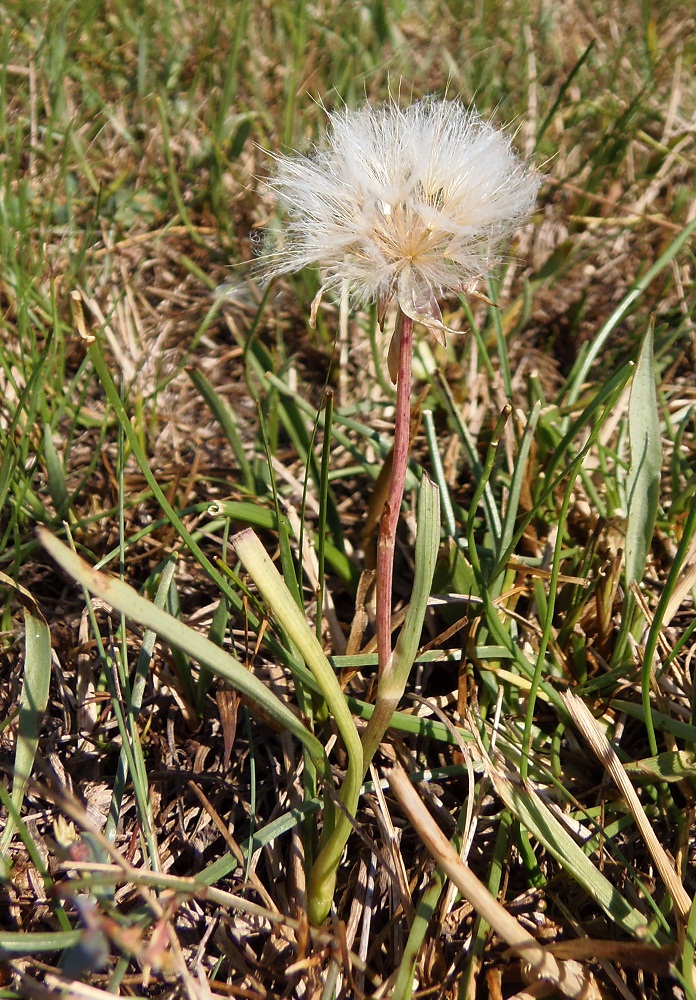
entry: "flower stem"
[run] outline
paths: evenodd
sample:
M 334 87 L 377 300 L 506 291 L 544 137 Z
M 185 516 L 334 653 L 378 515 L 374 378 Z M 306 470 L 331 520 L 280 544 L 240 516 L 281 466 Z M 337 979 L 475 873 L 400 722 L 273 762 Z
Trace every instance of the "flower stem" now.
M 391 481 L 379 527 L 376 573 L 376 623 L 379 679 L 381 684 L 388 676 L 392 665 L 391 619 L 393 600 L 393 574 L 396 532 L 399 518 L 407 469 L 410 439 L 410 411 L 413 320 L 401 311 L 398 317 L 395 336 L 399 337 L 397 376 L 396 380 L 397 392 Z M 383 704 L 378 695 L 375 712 L 363 737 L 363 745 L 373 751 L 363 760 L 366 771 L 376 747 L 370 746 L 375 729 L 384 732 L 395 706 Z
M 411 597 L 401 630 L 392 655 L 388 671 L 381 675 L 378 682 L 375 709 L 361 738 L 363 757 L 364 776 L 389 726 L 404 692 L 409 676 L 417 655 L 439 550 L 440 532 L 439 490 L 424 471 L 419 490 L 417 512 L 417 533 L 415 551 L 415 571 Z
M 399 346 L 397 377 L 397 393 L 391 482 L 379 528 L 376 575 L 376 621 L 379 677 L 389 670 L 392 656 L 391 631 L 393 572 L 396 533 L 403 496 L 409 454 L 412 344 L 413 340 L 413 320 L 401 312 L 397 322 Z

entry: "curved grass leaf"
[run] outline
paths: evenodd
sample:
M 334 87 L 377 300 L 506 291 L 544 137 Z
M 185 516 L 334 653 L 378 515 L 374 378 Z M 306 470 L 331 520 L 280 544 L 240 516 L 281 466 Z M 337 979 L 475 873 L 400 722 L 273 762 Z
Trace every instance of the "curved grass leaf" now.
M 647 930 L 647 920 L 608 880 L 596 867 L 540 797 L 527 786 L 523 786 L 491 767 L 489 772 L 496 791 L 507 807 L 519 821 L 604 910 L 614 923 L 628 933 L 641 938 Z
M 241 473 L 243 484 L 250 493 L 254 492 L 255 485 L 253 473 L 245 452 L 234 413 L 225 400 L 219 395 L 211 384 L 199 369 L 188 369 L 187 373 L 193 384 L 202 396 L 220 425 L 231 447 Z
M 394 652 L 391 673 L 391 690 L 384 693 L 386 697 L 392 697 L 397 691 L 399 700 L 403 693 L 421 641 L 422 630 L 437 559 L 440 537 L 440 516 L 439 489 L 424 472 L 418 497 L 416 550 L 415 555 L 415 573 L 412 593 L 403 626 L 398 638 Z M 378 696 L 384 692 L 378 690 Z
M 69 500 L 64 469 L 54 442 L 52 431 L 50 426 L 47 422 L 44 426 L 44 437 L 43 444 L 44 458 L 46 465 L 49 492 L 58 518 L 64 518 L 67 514 L 69 506 Z
M 51 673 L 51 645 L 49 628 L 34 599 L 29 592 L 4 574 L 0 574 L 0 582 L 13 589 L 23 606 L 25 623 L 25 660 L 19 710 L 19 718 L 12 789 L 12 801 L 18 813 L 21 807 L 27 783 L 31 774 L 38 746 L 39 730 L 48 699 Z M 10 814 L 0 838 L 0 851 L 5 851 L 11 840 L 16 827 Z
M 604 348 L 607 341 L 623 318 L 628 314 L 631 308 L 651 283 L 677 255 L 687 243 L 696 230 L 696 219 L 689 222 L 653 265 L 638 279 L 603 325 L 587 351 L 579 356 L 571 371 L 567 384 L 568 389 L 565 400 L 567 406 L 572 407 L 579 397 L 583 385 L 594 362 Z
M 83 928 L 72 930 L 38 932 L 34 933 L 23 931 L 0 931 L 0 954 L 32 956 L 43 952 L 57 952 L 78 944 L 85 932 Z
M 348 760 L 345 778 L 339 796 L 344 808 L 337 817 L 327 812 L 317 857 L 311 869 L 308 892 L 308 910 L 311 921 L 321 924 L 326 917 L 333 898 L 337 870 L 344 847 L 352 828 L 351 818 L 357 810 L 363 773 L 363 750 L 353 719 L 337 677 L 303 611 L 294 600 L 285 582 L 252 529 L 246 529 L 232 538 L 233 548 L 260 591 L 267 605 L 300 652 L 313 674 L 345 744 Z
M 631 389 L 629 408 L 629 429 L 631 457 L 627 481 L 628 509 L 625 555 L 627 584 L 641 580 L 657 516 L 662 458 L 659 417 L 655 381 L 655 370 L 653 354 L 653 331 L 651 325 L 643 341 Z

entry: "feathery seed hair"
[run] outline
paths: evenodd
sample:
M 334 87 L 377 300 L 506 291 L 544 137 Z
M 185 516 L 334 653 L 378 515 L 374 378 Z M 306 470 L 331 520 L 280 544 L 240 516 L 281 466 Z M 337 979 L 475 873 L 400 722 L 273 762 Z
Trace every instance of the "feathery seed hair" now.
M 380 322 L 394 293 L 404 314 L 430 328 L 440 341 L 445 331 L 438 301 L 452 293 L 470 293 L 496 261 L 498 248 L 532 213 L 540 180 L 514 153 L 509 136 L 458 102 L 427 98 L 402 109 L 393 102 L 379 108 L 347 109 L 331 114 L 327 148 L 316 148 L 311 155 L 276 156 L 276 175 L 270 184 L 289 220 L 279 242 L 269 247 L 256 268 L 266 280 L 314 264 L 320 266 L 323 290 L 339 291 L 345 281 L 356 305 L 377 300 Z

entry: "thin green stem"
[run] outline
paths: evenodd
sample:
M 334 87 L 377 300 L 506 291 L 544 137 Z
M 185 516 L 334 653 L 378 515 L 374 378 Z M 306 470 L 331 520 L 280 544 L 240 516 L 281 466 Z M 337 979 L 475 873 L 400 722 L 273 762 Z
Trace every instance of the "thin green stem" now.
M 642 705 L 645 717 L 646 733 L 650 748 L 651 755 L 655 756 L 658 751 L 650 697 L 653 660 L 659 639 L 666 610 L 674 591 L 696 531 L 696 504 L 692 504 L 682 530 L 682 536 L 657 605 L 645 645 L 641 670 Z
M 551 638 L 561 563 L 563 537 L 574 480 L 570 478 L 563 498 L 558 525 L 558 533 L 555 546 L 550 580 L 546 614 L 543 633 L 540 643 L 527 704 L 520 767 L 520 774 L 523 781 L 527 779 L 530 760 L 534 716 L 537 696 L 542 677 L 547 649 Z

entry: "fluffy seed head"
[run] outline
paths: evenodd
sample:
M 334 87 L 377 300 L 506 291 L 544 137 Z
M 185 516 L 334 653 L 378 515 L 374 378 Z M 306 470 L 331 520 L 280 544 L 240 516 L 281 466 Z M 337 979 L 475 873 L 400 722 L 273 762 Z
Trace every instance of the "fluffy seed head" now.
M 339 291 L 346 281 L 353 300 L 359 304 L 377 299 L 380 321 L 393 294 L 405 315 L 428 326 L 441 340 L 445 329 L 437 299 L 452 293 L 470 292 L 495 262 L 499 246 L 532 212 L 539 183 L 512 150 L 510 138 L 458 102 L 424 99 L 403 109 L 394 104 L 332 113 L 327 147 L 315 149 L 311 155 L 276 156 L 277 170 L 271 186 L 289 219 L 282 236 L 261 258 L 258 269 L 265 278 L 296 271 L 309 264 L 320 265 L 323 290 Z

